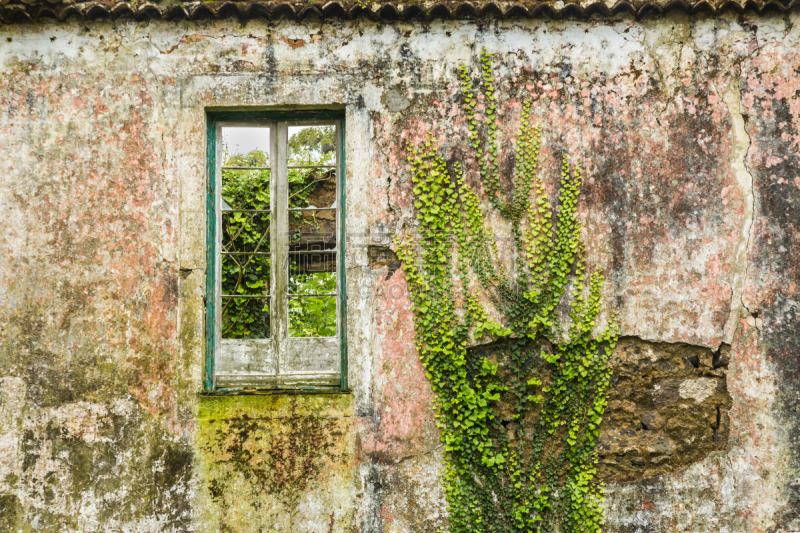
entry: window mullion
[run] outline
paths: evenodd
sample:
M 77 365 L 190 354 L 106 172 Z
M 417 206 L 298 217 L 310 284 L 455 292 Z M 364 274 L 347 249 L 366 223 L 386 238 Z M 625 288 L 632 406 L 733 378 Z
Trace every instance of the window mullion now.
M 286 357 L 287 351 L 288 323 L 288 301 L 287 297 L 288 265 L 288 178 L 287 159 L 288 127 L 286 122 L 276 122 L 274 129 L 274 155 L 272 166 L 274 173 L 274 190 L 275 194 L 271 197 L 274 208 L 272 215 L 273 224 L 271 233 L 273 258 L 272 271 L 273 282 L 272 289 L 272 299 L 274 310 L 271 319 L 275 333 L 274 338 L 274 344 L 278 369 L 279 383 L 281 373 L 282 359 Z
M 270 178 L 269 182 L 270 212 L 270 289 L 270 330 L 271 348 L 275 358 L 275 371 L 277 376 L 280 371 L 280 356 L 278 338 L 280 329 L 279 322 L 276 318 L 276 311 L 278 307 L 278 293 L 276 289 L 276 279 L 280 277 L 276 270 L 277 260 L 277 227 L 276 206 L 278 173 L 277 164 L 278 143 L 277 124 L 273 122 L 270 125 Z

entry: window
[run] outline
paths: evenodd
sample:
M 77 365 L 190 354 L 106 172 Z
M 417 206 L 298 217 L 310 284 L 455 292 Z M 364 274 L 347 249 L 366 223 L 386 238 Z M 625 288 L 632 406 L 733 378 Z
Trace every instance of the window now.
M 233 113 L 209 115 L 208 243 L 207 354 L 205 389 L 209 391 L 248 389 L 346 388 L 344 271 L 342 248 L 344 201 L 343 118 L 335 113 L 317 111 L 309 114 L 273 114 Z

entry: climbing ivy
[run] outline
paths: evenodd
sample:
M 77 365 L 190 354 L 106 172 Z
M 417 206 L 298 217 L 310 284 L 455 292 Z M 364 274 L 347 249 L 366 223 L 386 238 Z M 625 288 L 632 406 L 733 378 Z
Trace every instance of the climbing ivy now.
M 594 333 L 604 275 L 587 270 L 577 206 L 583 178 L 580 162 L 571 165 L 564 155 L 556 202 L 552 205 L 538 171 L 542 129 L 531 124 L 531 103 L 523 105 L 514 172 L 508 178 L 501 173 L 494 74 L 488 54 L 483 52 L 479 92 L 467 66 L 459 69 L 470 148 L 479 166 L 480 187 L 472 188 L 459 161 L 446 161 L 429 134 L 421 144 L 408 146 L 418 227 L 416 239 L 398 238 L 395 242 L 410 290 L 416 330 L 416 346 L 438 401 L 438 423 L 447 455 L 443 472 L 452 533 L 496 533 L 600 531 L 603 522 L 601 485 L 594 480 L 597 460 L 593 452 L 605 408 L 610 374 L 608 358 L 619 334 L 614 323 L 598 334 Z M 511 228 L 513 264 L 504 271 L 496 240 L 485 219 L 493 211 L 506 220 Z M 467 346 L 485 337 L 499 339 L 491 357 Z M 500 322 L 492 321 L 484 301 L 503 317 Z M 488 195 L 488 207 L 481 203 L 477 189 Z

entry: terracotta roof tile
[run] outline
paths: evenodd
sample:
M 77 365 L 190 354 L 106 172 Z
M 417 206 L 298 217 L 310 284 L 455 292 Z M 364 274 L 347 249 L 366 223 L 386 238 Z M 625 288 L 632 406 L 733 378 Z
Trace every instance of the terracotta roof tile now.
M 587 18 L 595 14 L 611 16 L 621 12 L 628 12 L 639 18 L 675 9 L 691 13 L 703 11 L 714 13 L 726 10 L 762 12 L 768 10 L 788 11 L 800 5 L 800 0 L 599 0 L 571 1 L 555 0 L 514 2 L 510 1 L 426 1 L 398 2 L 389 0 L 310 2 L 279 2 L 260 0 L 221 0 L 193 1 L 167 0 L 160 2 L 133 2 L 125 0 L 0 0 L 0 23 L 13 23 L 48 19 L 64 20 L 71 16 L 87 19 L 131 17 L 137 19 L 199 19 L 236 17 L 241 19 L 262 18 L 289 18 L 300 19 L 310 16 L 346 19 L 365 17 L 388 22 L 438 18 L 449 19 L 482 18 L 494 17 L 507 19 L 537 17 L 562 18 Z

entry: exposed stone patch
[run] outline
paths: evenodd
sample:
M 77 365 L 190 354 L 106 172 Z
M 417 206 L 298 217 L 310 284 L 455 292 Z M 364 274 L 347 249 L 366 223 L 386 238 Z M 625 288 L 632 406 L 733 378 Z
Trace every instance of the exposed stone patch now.
M 614 370 L 608 403 L 597 448 L 599 459 L 598 475 L 606 481 L 629 481 L 675 471 L 701 460 L 711 452 L 726 450 L 729 428 L 728 412 L 731 406 L 731 398 L 727 389 L 727 345 L 717 353 L 707 348 L 683 344 L 652 343 L 633 337 L 621 338 L 612 355 L 611 363 Z
M 389 270 L 385 278 L 387 280 L 391 278 L 394 273 L 401 265 L 401 263 L 395 252 L 388 247 L 382 246 L 371 245 L 368 247 L 369 259 L 369 264 L 371 271 L 385 267 Z
M 707 378 L 699 378 L 697 379 L 691 379 L 683 381 L 680 385 L 679 390 L 680 397 L 683 399 L 693 399 L 699 404 L 714 393 L 718 385 L 717 381 Z
M 596 450 L 599 458 L 598 475 L 604 481 L 629 481 L 675 471 L 701 460 L 711 452 L 725 450 L 728 441 L 729 423 L 728 412 L 731 406 L 726 379 L 729 348 L 725 345 L 716 353 L 707 348 L 685 344 L 653 343 L 634 337 L 625 337 L 619 341 L 611 356 L 613 372 L 606 409 Z M 501 365 L 499 373 L 504 381 L 516 378 L 504 370 L 503 360 L 507 339 L 468 349 L 468 359 L 486 358 Z M 513 419 L 512 398 L 503 397 L 496 405 L 496 413 L 509 431 L 509 438 L 514 439 L 519 422 Z M 529 365 L 525 379 L 536 376 L 546 382 L 549 378 L 549 365 L 540 358 Z M 539 338 L 539 351 L 552 353 L 552 344 Z M 526 424 L 525 440 L 533 440 L 533 424 Z

